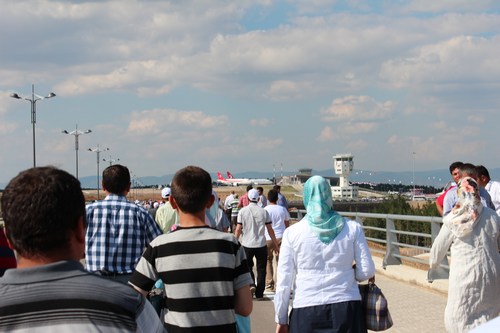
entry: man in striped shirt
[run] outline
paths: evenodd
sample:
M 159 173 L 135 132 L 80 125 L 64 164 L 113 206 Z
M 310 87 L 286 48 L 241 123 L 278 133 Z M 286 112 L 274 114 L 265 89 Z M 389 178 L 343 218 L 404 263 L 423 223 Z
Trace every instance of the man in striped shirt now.
M 85 245 L 85 200 L 78 180 L 67 172 L 51 167 L 41 167 L 25 170 L 8 183 L 1 199 L 7 238 L 18 254 L 18 268 L 8 269 L 0 280 L 0 332 L 37 332 L 41 333 L 92 332 L 113 332 L 117 333 L 150 332 L 160 333 L 165 330 L 150 302 L 127 285 L 108 280 L 85 271 L 79 260 L 83 257 Z
M 108 167 L 103 171 L 102 180 L 102 186 L 107 195 L 104 200 L 90 204 L 86 209 L 86 216 L 88 225 L 86 235 L 86 265 L 88 270 L 108 278 L 127 283 L 146 246 L 155 238 L 163 233 L 147 210 L 127 200 L 126 196 L 131 189 L 130 174 L 127 167 L 117 164 Z
M 244 251 L 234 235 L 215 230 L 205 224 L 205 210 L 211 206 L 214 200 L 210 175 L 203 169 L 193 166 L 188 166 L 178 171 L 172 181 L 172 192 L 170 198 L 171 206 L 178 211 L 180 225 L 175 231 L 159 236 L 149 245 L 138 264 L 130 282 L 138 291 L 145 295 L 159 277 L 164 282 L 167 299 L 166 304 L 165 324 L 169 333 L 188 332 L 236 332 L 235 313 L 246 316 L 252 311 L 252 298 L 249 287 L 252 283 Z

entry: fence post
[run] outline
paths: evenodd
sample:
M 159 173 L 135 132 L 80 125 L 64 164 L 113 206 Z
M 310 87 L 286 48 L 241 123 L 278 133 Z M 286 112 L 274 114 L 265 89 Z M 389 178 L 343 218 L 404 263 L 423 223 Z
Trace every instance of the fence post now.
M 386 253 L 382 265 L 383 269 L 385 269 L 387 265 L 399 265 L 402 263 L 400 258 L 394 255 L 400 255 L 399 247 L 394 243 L 398 242 L 396 234 L 391 231 L 395 229 L 395 225 L 393 220 L 387 217 L 386 220 Z
M 357 212 L 355 216 L 355 221 L 358 222 L 361 226 L 362 228 L 363 226 L 363 218 L 359 216 L 358 216 Z

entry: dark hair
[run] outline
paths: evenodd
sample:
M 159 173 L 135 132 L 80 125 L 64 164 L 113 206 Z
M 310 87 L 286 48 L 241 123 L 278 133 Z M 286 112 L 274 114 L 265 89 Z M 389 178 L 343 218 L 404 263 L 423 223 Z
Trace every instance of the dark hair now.
M 489 172 L 486 167 L 482 166 L 484 165 L 479 165 L 477 166 L 476 167 L 476 171 L 478 176 L 486 176 L 488 179 L 489 180 L 491 179 L 490 176 Z
M 276 190 L 272 189 L 268 191 L 268 200 L 273 203 L 276 203 L 278 200 L 278 192 Z
M 194 214 L 204 210 L 212 194 L 212 181 L 208 172 L 201 168 L 196 166 L 188 166 L 176 172 L 173 178 L 171 188 L 172 192 L 171 195 L 175 200 L 180 210 L 183 212 Z
M 275 190 L 278 192 L 280 192 L 281 188 L 281 186 L 279 185 L 274 185 L 273 188 Z
M 246 192 L 251 191 L 249 190 L 253 189 L 253 185 L 249 184 L 251 185 L 247 185 L 246 190 Z
M 16 251 L 22 256 L 27 258 L 39 256 L 57 250 L 65 250 L 69 244 L 68 232 L 75 229 L 80 218 L 85 216 L 85 201 L 79 181 L 67 172 L 53 167 L 38 167 L 23 171 L 10 181 L 3 193 L 1 202 L 6 230 L 6 235 Z
M 454 173 L 453 172 L 456 168 L 460 169 L 463 164 L 463 162 L 457 161 L 450 164 L 449 169 L 450 174 Z
M 107 191 L 114 194 L 123 194 L 128 188 L 130 184 L 130 173 L 127 167 L 119 164 L 115 164 L 106 168 L 103 172 L 102 176 L 103 188 Z
M 465 175 L 469 176 L 473 178 L 477 178 L 477 172 L 476 168 L 473 164 L 469 163 L 465 163 L 460 166 L 460 168 L 461 178 L 465 176 Z

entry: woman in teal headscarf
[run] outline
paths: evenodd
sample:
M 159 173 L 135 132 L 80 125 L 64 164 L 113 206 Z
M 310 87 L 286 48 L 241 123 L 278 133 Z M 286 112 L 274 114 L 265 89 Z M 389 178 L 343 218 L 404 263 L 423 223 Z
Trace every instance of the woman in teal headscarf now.
M 278 267 L 278 280 L 275 298 L 275 305 L 277 328 L 278 333 L 295 332 L 305 333 L 318 331 L 325 332 L 367 332 L 364 321 L 357 282 L 374 277 L 375 269 L 362 228 L 358 223 L 344 218 L 333 210 L 331 188 L 327 180 L 319 176 L 313 176 L 304 184 L 304 203 L 307 214 L 301 221 L 286 229 L 283 236 Z M 290 318 L 287 317 L 292 284 L 294 288 Z

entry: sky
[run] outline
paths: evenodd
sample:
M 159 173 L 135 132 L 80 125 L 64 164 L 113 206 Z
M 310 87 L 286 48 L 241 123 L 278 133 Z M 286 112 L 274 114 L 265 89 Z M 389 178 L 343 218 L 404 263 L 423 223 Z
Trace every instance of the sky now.
M 91 129 L 92 133 L 79 135 L 79 176 L 88 176 L 97 174 L 97 154 L 88 148 L 110 149 L 99 154 L 101 171 L 110 160 L 126 165 L 136 177 L 169 175 L 187 165 L 198 165 L 212 173 L 230 171 L 234 174 L 250 171 L 296 170 L 305 167 L 321 170 L 333 167 L 332 155 L 347 153 L 354 155 L 354 169 L 378 171 L 394 171 L 446 169 L 451 162 L 459 160 L 497 169 L 500 165 L 499 143 L 500 103 L 500 2 L 493 0 L 419 0 L 371 1 L 353 0 L 336 1 L 314 0 L 278 1 L 262 0 L 214 1 L 57 1 L 2 1 L 0 23 L 0 182 L 7 182 L 19 172 L 33 165 L 33 140 L 29 101 L 10 98 L 12 92 L 31 99 L 32 83 L 38 96 L 46 96 L 53 91 L 57 97 L 36 101 L 36 165 L 53 165 L 75 174 L 76 164 L 75 137 L 60 132 Z

